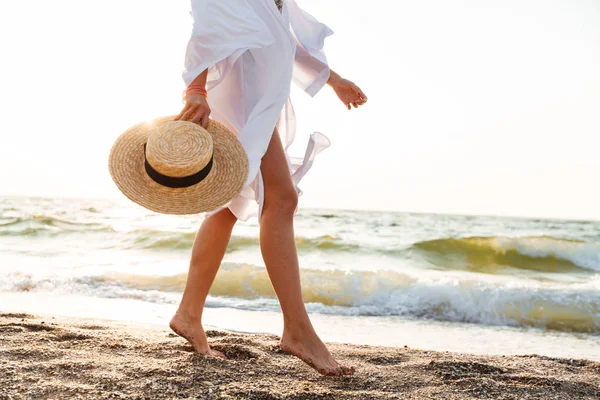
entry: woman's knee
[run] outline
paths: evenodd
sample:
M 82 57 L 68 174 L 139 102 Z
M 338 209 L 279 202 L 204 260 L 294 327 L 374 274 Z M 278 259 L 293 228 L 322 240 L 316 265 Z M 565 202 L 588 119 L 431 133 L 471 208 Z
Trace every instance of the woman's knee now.
M 263 210 L 263 213 L 267 212 L 280 214 L 284 216 L 293 216 L 298 206 L 298 193 L 294 187 L 290 185 L 291 186 L 284 189 L 268 191 L 265 194 L 265 202 Z

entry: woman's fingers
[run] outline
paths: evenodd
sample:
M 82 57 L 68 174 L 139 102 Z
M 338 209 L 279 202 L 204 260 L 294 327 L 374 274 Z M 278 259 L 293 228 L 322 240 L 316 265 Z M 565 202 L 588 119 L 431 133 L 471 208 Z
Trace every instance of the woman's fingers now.
M 185 113 L 189 110 L 191 104 L 187 103 L 186 104 L 180 113 L 173 119 L 176 120 L 176 121 L 181 119 Z
M 359 106 L 361 106 L 365 104 L 368 100 L 365 94 L 359 89 L 358 88 L 357 95 L 358 99 L 354 102 Z
M 200 124 L 204 129 L 208 129 L 209 121 L 209 114 L 205 114 L 201 119 Z
M 358 92 L 359 96 L 364 100 L 365 103 L 368 99 L 367 97 L 361 89 L 359 87 Z
M 340 83 L 333 86 L 334 90 L 338 97 L 343 103 L 348 110 L 351 110 L 353 108 L 357 108 L 365 104 L 368 100 L 367 96 L 364 93 L 357 85 L 352 82 L 348 80 L 344 79 Z
M 208 128 L 209 122 L 209 118 L 211 111 L 208 105 L 200 103 L 199 104 L 191 103 L 187 103 L 183 110 L 181 112 L 174 120 L 188 121 L 199 125 L 206 129 Z
M 357 100 L 354 102 L 358 104 L 358 105 L 362 105 L 366 103 L 368 99 L 366 95 L 364 93 L 358 86 L 354 85 L 353 86 L 354 95 L 356 96 Z
M 204 116 L 204 113 L 196 108 L 196 112 L 195 113 L 189 120 L 189 122 L 196 123 L 200 123 L 200 122 Z
M 361 89 L 356 86 L 354 87 L 355 95 L 357 98 L 357 103 L 359 103 L 361 105 L 367 102 L 367 100 L 368 100 L 366 96 L 362 91 Z
M 196 112 L 196 107 L 191 107 L 185 112 L 181 118 L 181 120 L 185 121 L 189 121 L 195 116 Z
M 367 100 L 366 95 L 362 92 L 360 88 L 354 84 L 352 84 L 349 89 L 351 89 L 347 93 L 348 100 L 345 104 L 350 111 L 352 107 L 357 108 L 365 104 Z

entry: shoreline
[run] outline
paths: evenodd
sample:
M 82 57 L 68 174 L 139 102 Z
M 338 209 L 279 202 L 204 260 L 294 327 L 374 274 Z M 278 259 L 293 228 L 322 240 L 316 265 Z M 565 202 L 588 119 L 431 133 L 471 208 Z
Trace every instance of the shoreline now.
M 282 352 L 278 345 L 279 336 L 268 334 L 247 334 L 213 330 L 207 332 L 211 346 L 227 354 L 228 360 L 208 358 L 193 353 L 191 346 L 167 328 L 148 323 L 132 323 L 85 318 L 39 316 L 17 313 L 0 313 L 0 399 L 40 398 L 119 398 L 128 399 L 175 398 L 234 399 L 448 399 L 517 399 L 524 398 L 547 399 L 596 399 L 600 397 L 600 362 L 555 358 L 533 355 L 511 356 L 492 356 L 416 350 L 415 349 L 342 344 L 328 344 L 334 356 L 344 363 L 356 367 L 357 372 L 353 377 L 333 378 L 322 377 L 299 360 Z
M 584 359 L 600 362 L 600 336 L 594 336 L 500 325 L 488 325 L 396 317 L 388 318 L 368 316 L 357 317 L 315 313 L 310 313 L 311 320 L 322 339 L 327 342 L 386 347 L 402 347 L 406 345 L 412 348 L 432 351 L 476 354 L 481 355 L 511 355 L 534 354 L 555 358 Z M 130 323 L 151 324 L 165 329 L 176 310 L 177 304 L 148 303 L 144 300 L 103 298 L 75 295 L 59 295 L 46 293 L 26 292 L 0 292 L 0 312 L 26 313 L 45 317 L 90 318 L 95 320 L 124 321 Z M 262 334 L 280 334 L 283 328 L 281 312 L 207 306 L 204 311 L 204 321 L 206 329 L 221 330 L 237 333 Z

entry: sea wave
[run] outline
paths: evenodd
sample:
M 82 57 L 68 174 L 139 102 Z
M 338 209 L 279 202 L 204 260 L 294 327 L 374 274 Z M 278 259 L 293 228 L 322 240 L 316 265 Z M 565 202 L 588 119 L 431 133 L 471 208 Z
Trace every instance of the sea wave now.
M 584 284 L 558 285 L 543 285 L 539 283 L 510 281 L 484 281 L 465 278 L 424 278 L 391 271 L 363 272 L 309 270 L 302 270 L 303 297 L 310 312 L 354 316 L 399 316 L 494 325 L 503 325 L 600 334 L 600 276 Z M 130 298 L 159 303 L 177 303 L 185 285 L 186 275 L 153 276 L 112 272 L 94 276 L 73 277 L 68 279 L 38 278 L 20 272 L 5 276 L 0 282 L 0 291 L 49 291 L 63 293 L 72 293 L 111 298 Z M 252 310 L 278 310 L 275 294 L 264 268 L 248 265 L 224 264 L 211 290 L 211 298 L 207 305 L 214 307 L 231 307 Z
M 121 248 L 126 249 L 157 250 L 190 250 L 195 239 L 196 231 L 191 232 L 153 229 L 138 229 L 119 231 L 109 225 L 96 222 L 89 222 L 75 221 L 47 215 L 34 215 L 32 216 L 8 219 L 0 222 L 0 236 L 27 236 L 44 235 L 55 236 L 77 232 L 82 234 L 91 233 L 114 233 L 122 236 Z M 296 237 L 296 244 L 299 249 L 304 250 L 354 251 L 360 249 L 359 245 L 345 242 L 340 238 L 330 235 L 323 235 L 318 237 Z M 258 237 L 244 236 L 232 236 L 228 247 L 228 251 L 240 250 L 251 247 L 257 247 L 260 242 Z
M 480 272 L 494 272 L 501 267 L 506 266 L 522 269 L 544 272 L 558 272 L 562 273 L 575 272 L 583 270 L 600 271 L 600 243 L 556 238 L 545 236 L 530 236 L 528 237 L 483 237 L 449 238 L 418 242 L 412 246 L 413 250 L 422 254 L 434 265 L 447 268 L 464 268 Z
M 88 222 L 76 221 L 60 218 L 55 216 L 39 215 L 34 215 L 26 217 L 19 217 L 6 221 L 0 222 L 0 236 L 33 236 L 41 234 L 49 234 L 56 236 L 65 233 L 80 232 L 78 233 L 105 231 L 105 232 L 114 231 L 111 227 L 95 222 Z
M 196 232 L 174 232 L 141 230 L 129 232 L 128 236 L 133 238 L 131 247 L 136 248 L 160 250 L 189 250 L 193 244 Z M 355 251 L 360 249 L 359 245 L 344 242 L 340 239 L 336 237 L 328 235 L 316 237 L 296 237 L 296 245 L 299 250 L 322 250 L 345 251 Z M 243 236 L 232 236 L 228 246 L 228 251 L 242 250 L 248 248 L 259 246 L 260 242 L 259 237 Z
M 423 267 L 446 270 L 460 269 L 483 273 L 505 273 L 507 267 L 526 271 L 548 273 L 569 273 L 600 272 L 600 242 L 576 240 L 546 236 L 522 236 L 518 237 L 495 236 L 440 238 L 393 246 L 390 241 L 378 244 L 367 241 L 360 242 L 324 232 L 321 236 L 311 237 L 298 236 L 295 243 L 302 252 L 325 252 L 332 255 L 350 253 L 360 256 L 384 256 L 392 259 L 417 261 Z M 31 215 L 0 220 L 0 236 L 43 236 L 58 237 L 63 234 L 111 234 L 111 244 L 115 249 L 161 251 L 189 251 L 194 243 L 195 232 L 176 230 L 144 229 L 122 230 L 115 228 L 105 221 L 73 220 L 47 215 Z M 228 246 L 229 251 L 245 250 L 259 246 L 259 238 L 250 236 L 233 236 Z

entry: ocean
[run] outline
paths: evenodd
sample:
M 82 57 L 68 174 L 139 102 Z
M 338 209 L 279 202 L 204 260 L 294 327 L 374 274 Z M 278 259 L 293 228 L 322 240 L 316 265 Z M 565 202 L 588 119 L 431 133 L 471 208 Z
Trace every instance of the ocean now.
M 424 349 L 490 354 L 531 354 L 600 360 L 600 221 L 583 221 L 334 210 L 299 209 L 295 222 L 305 302 L 317 329 L 325 340 L 358 344 L 413 347 Z M 0 197 L 0 310 L 166 324 L 176 308 L 184 286 L 192 243 L 203 216 L 180 217 L 155 214 L 123 200 L 60 199 L 56 198 Z M 207 326 L 245 332 L 281 333 L 282 322 L 279 307 L 266 273 L 258 245 L 258 222 L 238 223 L 207 303 L 204 322 Z

